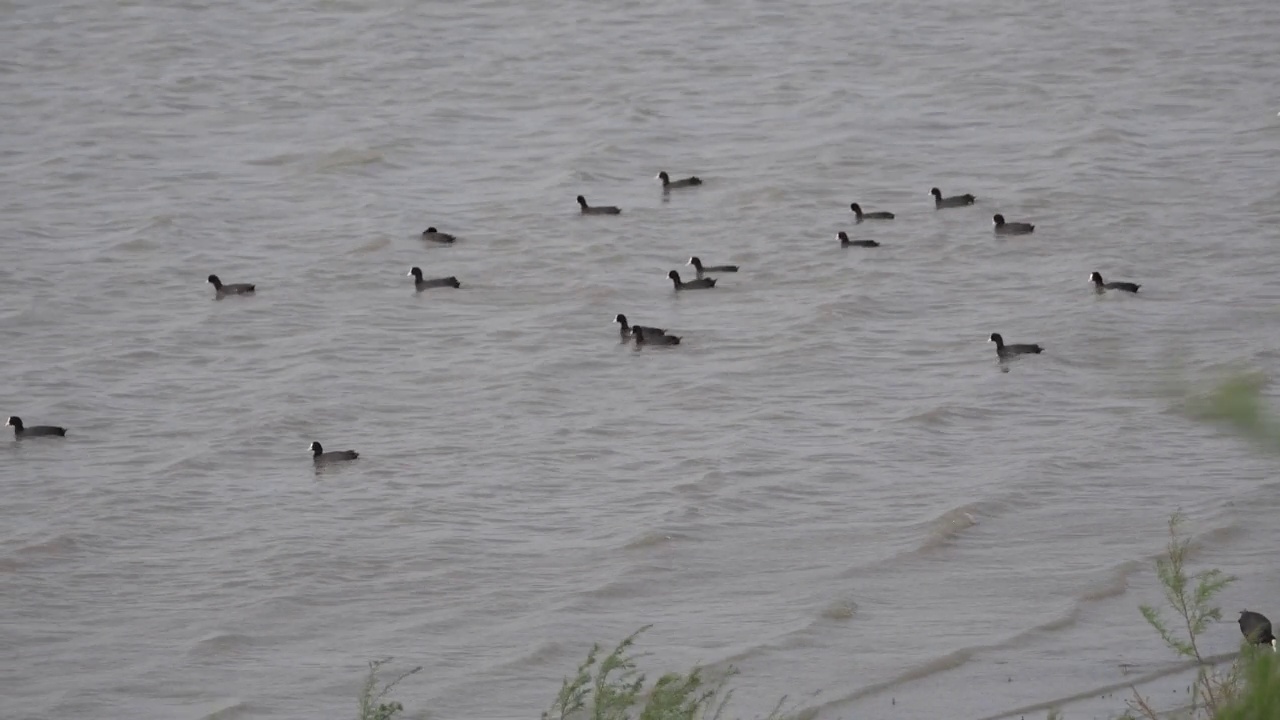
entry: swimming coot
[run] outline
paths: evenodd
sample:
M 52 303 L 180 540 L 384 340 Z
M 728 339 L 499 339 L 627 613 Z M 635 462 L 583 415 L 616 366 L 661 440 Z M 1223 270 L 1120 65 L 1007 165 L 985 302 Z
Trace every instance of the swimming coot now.
M 1039 344 L 1017 344 L 1005 345 L 1003 338 L 999 333 L 992 333 L 988 340 L 996 344 L 997 353 L 1000 358 L 1024 354 L 1039 354 L 1044 350 Z
M 460 288 L 460 284 L 455 276 L 450 276 L 424 280 L 422 270 L 416 266 L 412 267 L 408 275 L 414 278 L 415 287 L 419 292 L 430 288 L 445 287 Z
M 734 273 L 738 272 L 739 267 L 735 265 L 708 266 L 704 267 L 701 260 L 695 256 L 690 258 L 687 264 L 695 267 L 698 279 L 702 277 L 704 273 L 711 272 L 721 272 Z
M 644 345 L 672 346 L 680 344 L 680 338 L 676 336 L 647 334 L 644 328 L 637 326 L 633 326 L 632 333 L 637 346 Z
M 15 438 L 49 436 L 57 436 L 61 437 L 66 435 L 66 429 L 58 426 L 41 426 L 25 427 L 21 418 L 15 416 L 11 416 L 7 419 L 6 426 L 14 427 Z
M 206 281 L 215 287 L 216 297 L 220 298 L 229 295 L 254 294 L 256 286 L 253 284 L 228 284 L 224 285 L 217 276 L 210 274 Z
M 845 231 L 840 231 L 837 236 L 841 243 L 841 247 L 880 247 L 880 242 L 872 240 L 851 240 Z
M 576 200 L 580 206 L 582 214 L 611 214 L 613 215 L 620 214 L 621 210 L 617 207 L 613 206 L 588 206 L 585 196 L 579 195 Z
M 703 184 L 700 178 L 693 176 L 687 178 L 674 181 L 670 180 L 669 176 L 664 170 L 658 174 L 657 178 L 661 180 L 664 190 L 697 186 Z
M 673 270 L 668 273 L 668 277 L 672 280 L 677 291 L 683 290 L 706 289 L 714 288 L 716 281 L 714 278 L 701 278 L 687 282 L 682 281 L 677 271 Z
M 422 234 L 422 239 L 434 242 L 447 244 L 456 242 L 456 237 L 452 234 L 440 232 L 434 227 L 428 227 Z
M 851 204 L 851 209 L 855 214 L 856 218 L 856 222 L 860 223 L 866 220 L 891 220 L 895 217 L 894 213 L 881 211 L 877 212 L 864 212 L 857 202 Z
M 1260 645 L 1270 644 L 1274 651 L 1276 647 L 1276 639 L 1272 632 L 1270 620 L 1260 613 L 1244 610 L 1240 614 L 1238 621 L 1240 629 L 1247 642 Z
M 974 195 L 968 194 L 953 196 L 944 198 L 939 188 L 935 187 L 931 189 L 930 194 L 935 198 L 935 209 L 949 208 L 966 206 L 974 204 L 976 199 Z
M 311 442 L 310 449 L 313 454 L 313 460 L 317 463 L 323 463 L 356 460 L 360 454 L 353 450 L 348 450 L 325 452 L 319 442 Z
M 1090 280 L 1099 292 L 1106 290 L 1118 290 L 1134 293 L 1139 292 L 1140 285 L 1128 282 L 1105 282 L 1100 274 L 1096 271 L 1091 273 Z
M 996 234 L 1005 235 L 1011 235 L 1028 234 L 1033 232 L 1035 225 L 1023 222 L 1007 222 L 1002 214 L 996 214 L 993 216 L 994 230 Z
M 614 321 L 620 325 L 620 336 L 625 340 L 631 337 L 633 328 L 641 329 L 645 333 L 649 335 L 665 335 L 666 331 L 660 328 L 645 326 L 630 326 L 625 315 L 621 314 L 617 314 Z

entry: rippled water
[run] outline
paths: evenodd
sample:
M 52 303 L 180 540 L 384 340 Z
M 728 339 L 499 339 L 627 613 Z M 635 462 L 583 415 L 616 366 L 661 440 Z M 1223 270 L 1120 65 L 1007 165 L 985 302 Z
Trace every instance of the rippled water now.
M 752 716 L 783 696 L 823 717 L 985 717 L 1077 694 L 1095 698 L 1079 712 L 1105 717 L 1123 704 L 1093 691 L 1169 659 L 1135 608 L 1159 598 L 1149 568 L 1169 512 L 1181 506 L 1205 542 L 1198 560 L 1242 575 L 1225 606 L 1277 612 L 1275 460 L 1177 410 L 1182 385 L 1242 367 L 1274 369 L 1280 328 L 1280 136 L 1273 56 L 1280 18 L 1275 2 L 942 2 L 355 2 L 101 3 L 0 2 L 0 248 L 0 412 L 70 427 L 66 441 L 0 442 L 0 646 L 0 717 L 309 718 L 348 715 L 366 659 L 390 655 L 426 669 L 399 688 L 405 705 L 441 718 L 534 718 L 593 641 L 614 641 L 647 622 L 651 668 L 732 662 L 742 669 L 737 708 Z M 709 292 L 675 294 L 664 274 L 693 255 L 744 266 Z M 617 342 L 615 312 L 684 337 L 680 348 L 638 351 Z M 363 453 L 357 463 L 317 475 L 305 449 L 311 440 Z M 986 336 L 1045 344 L 1047 354 L 999 366 Z M 1085 279 L 1090 271 L 1143 284 L 1141 296 L 1093 295 Z M 413 293 L 408 266 L 461 279 L 463 289 Z M 256 296 L 213 302 L 208 273 L 260 286 Z M 991 213 L 1038 224 L 1031 238 L 995 239 Z M 978 195 L 976 207 L 934 212 L 927 189 Z M 663 169 L 707 184 L 663 197 L 653 176 Z M 852 226 L 852 202 L 899 213 L 894 222 Z M 575 194 L 625 208 L 619 217 L 579 217 Z M 429 224 L 461 236 L 455 247 L 426 247 L 415 235 Z M 840 250 L 840 230 L 882 241 L 882 248 Z M 1210 639 L 1215 652 L 1234 648 L 1238 631 L 1226 623 Z

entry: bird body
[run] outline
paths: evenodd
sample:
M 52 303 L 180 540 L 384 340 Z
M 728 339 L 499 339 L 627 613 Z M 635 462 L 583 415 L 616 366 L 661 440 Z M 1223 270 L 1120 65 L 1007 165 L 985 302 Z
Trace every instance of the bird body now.
M 996 344 L 998 357 L 1003 358 L 1024 354 L 1039 354 L 1044 350 L 1039 344 L 1014 344 L 1006 345 L 1002 336 L 998 333 L 991 333 L 989 341 Z
M 632 333 L 637 346 L 646 345 L 669 346 L 679 345 L 680 341 L 680 337 L 662 334 L 658 335 L 647 334 L 643 327 L 637 326 L 633 326 Z
M 581 209 L 581 213 L 595 215 L 611 214 L 613 215 L 620 214 L 621 210 L 617 207 L 613 206 L 589 206 L 584 196 L 578 195 L 577 201 Z
M 39 426 L 25 427 L 21 418 L 14 416 L 10 416 L 7 420 L 6 425 L 14 428 L 15 438 L 50 436 L 56 436 L 61 437 L 66 435 L 66 429 L 58 426 Z
M 313 461 L 316 463 L 324 463 L 356 460 L 360 454 L 353 450 L 346 450 L 325 452 L 319 442 L 312 442 L 309 448 L 313 454 Z
M 1023 222 L 1007 222 L 1002 214 L 997 214 L 993 215 L 994 230 L 997 235 L 1012 235 L 1029 234 L 1033 232 L 1036 227 L 1032 224 Z
M 856 218 L 856 222 L 860 223 L 866 220 L 891 220 L 895 218 L 894 213 L 882 211 L 872 212 L 864 212 L 857 202 L 851 204 L 851 209 L 855 214 Z
M 845 231 L 840 231 L 837 236 L 841 243 L 841 247 L 880 247 L 880 242 L 873 240 L 851 240 Z
M 687 264 L 695 267 L 696 273 L 698 278 L 702 277 L 704 273 L 713 272 L 730 272 L 734 273 L 738 272 L 739 267 L 735 265 L 703 266 L 702 261 L 695 256 L 690 258 Z
M 656 178 L 661 179 L 664 191 L 671 189 L 699 186 L 703 184 L 700 178 L 693 176 L 678 180 L 672 181 L 666 171 L 661 171 Z
M 973 205 L 976 199 L 975 195 L 967 194 L 947 197 L 943 197 L 940 190 L 936 187 L 931 189 L 930 194 L 935 198 L 935 209 L 952 208 Z
M 456 242 L 456 236 L 448 233 L 439 232 L 436 227 L 428 227 L 422 234 L 422 238 L 429 241 L 446 244 L 450 244 Z
M 675 290 L 679 291 L 684 290 L 706 289 L 715 288 L 716 279 L 710 277 L 700 278 L 687 282 L 682 281 L 677 271 L 673 270 L 668 273 L 668 277 L 673 281 Z
M 624 314 L 617 314 L 614 321 L 620 325 L 620 336 L 625 340 L 631 337 L 633 329 L 639 329 L 646 335 L 665 335 L 665 329 L 647 326 L 630 326 L 626 317 Z
M 445 287 L 460 288 L 460 284 L 456 277 L 452 276 L 429 279 L 424 279 L 422 271 L 420 267 L 412 267 L 408 275 L 414 277 L 415 287 L 417 291 L 422 291 L 426 289 L 438 287 Z
M 210 274 L 206 281 L 215 287 L 216 297 L 219 298 L 230 295 L 254 294 L 256 285 L 242 283 L 234 284 L 223 284 L 220 280 L 217 275 Z
M 1260 613 L 1242 609 L 1238 621 L 1239 627 L 1247 642 L 1260 645 L 1269 644 L 1276 650 L 1276 639 L 1272 632 L 1270 620 Z
M 1090 280 L 1098 291 L 1109 290 L 1119 290 L 1137 294 L 1141 285 L 1128 282 L 1105 282 L 1100 274 L 1096 271 L 1091 273 Z

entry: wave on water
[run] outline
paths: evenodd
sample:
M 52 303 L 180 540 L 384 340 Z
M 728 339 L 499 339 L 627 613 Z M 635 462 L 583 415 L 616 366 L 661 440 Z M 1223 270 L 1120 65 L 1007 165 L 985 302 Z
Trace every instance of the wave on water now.
M 356 167 L 383 162 L 385 156 L 381 152 L 368 149 L 345 148 L 340 149 L 325 153 L 314 159 L 309 163 L 310 169 L 316 172 L 322 172 L 337 171 L 352 167 Z
M 917 548 L 913 554 L 918 555 L 923 555 L 949 545 L 965 531 L 979 523 L 979 516 L 983 509 L 983 503 L 970 503 L 947 511 L 929 523 L 929 529 L 925 538 Z
M 960 648 L 906 670 L 886 680 L 866 686 L 848 694 L 832 699 L 812 709 L 816 711 L 823 711 L 840 706 L 937 674 L 958 668 L 982 653 L 1003 650 L 1022 645 L 1035 636 L 1069 629 L 1078 622 L 1086 604 L 1118 596 L 1127 590 L 1129 578 L 1143 568 L 1141 561 L 1126 561 L 1110 569 L 1102 580 L 1085 586 L 1064 613 L 1047 621 L 1025 629 L 996 642 Z M 1107 688 L 1091 690 L 1071 699 L 1081 698 L 1107 691 Z M 1165 669 L 1153 674 L 1152 678 L 1169 674 L 1178 670 Z M 1021 711 L 1013 711 L 997 717 L 1006 717 Z M 1129 686 L 1127 682 L 1115 686 L 1121 688 Z M 1035 709 L 1053 707 L 1052 703 Z
M 659 531 L 646 531 L 626 543 L 623 547 L 626 550 L 639 550 L 649 548 L 662 546 L 682 540 L 687 537 L 679 533 Z
M 242 701 L 229 701 L 230 704 L 220 707 L 200 716 L 200 720 L 234 720 L 237 718 L 252 716 L 254 708 L 249 703 Z
M 853 600 L 849 598 L 840 598 L 827 605 L 820 613 L 820 618 L 828 620 L 847 620 L 854 617 L 858 609 L 858 604 Z
M 236 633 L 215 633 L 201 638 L 188 650 L 188 654 L 197 657 L 207 657 L 234 654 L 253 647 L 257 641 L 255 637 L 248 635 Z
M 58 535 L 46 540 L 19 547 L 13 553 L 18 556 L 29 557 L 65 557 L 70 555 L 78 549 L 80 544 L 76 538 L 70 535 Z

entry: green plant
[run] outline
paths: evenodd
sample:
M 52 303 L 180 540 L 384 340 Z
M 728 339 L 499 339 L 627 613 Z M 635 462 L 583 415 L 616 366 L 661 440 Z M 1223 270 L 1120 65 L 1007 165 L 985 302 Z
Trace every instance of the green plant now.
M 1197 676 L 1192 686 L 1191 716 L 1212 718 L 1233 699 L 1239 686 L 1235 669 L 1220 674 L 1203 658 L 1197 640 L 1213 622 L 1221 621 L 1221 610 L 1214 603 L 1214 597 L 1236 579 L 1216 569 L 1205 570 L 1191 575 L 1186 565 L 1192 541 L 1181 534 L 1180 527 L 1184 517 L 1179 513 L 1174 513 L 1169 520 L 1169 541 L 1164 555 L 1157 560 L 1156 569 L 1167 604 L 1173 611 L 1175 618 L 1167 622 L 1160 609 L 1150 605 L 1139 606 L 1141 613 L 1169 647 L 1181 656 L 1195 661 Z M 1148 701 L 1135 692 L 1130 704 L 1132 709 L 1153 720 L 1159 717 Z
M 1214 720 L 1280 720 L 1280 659 L 1270 648 L 1247 646 L 1241 656 L 1240 688 L 1237 697 L 1218 712 Z
M 1189 398 L 1186 408 L 1192 417 L 1216 423 L 1222 423 L 1237 433 L 1261 443 L 1269 449 L 1280 449 L 1280 423 L 1263 401 L 1263 391 L 1267 384 L 1266 376 L 1255 372 L 1237 372 L 1218 383 L 1205 393 Z
M 638 636 L 651 626 L 644 626 L 624 639 L 604 659 L 599 658 L 602 648 L 597 644 L 592 647 L 572 678 L 566 678 L 550 709 L 542 714 L 542 720 L 720 720 L 732 693 L 726 683 L 737 671 L 731 667 L 715 681 L 707 681 L 705 668 L 696 666 L 686 673 L 668 672 L 646 689 L 645 675 L 638 672 L 631 650 Z M 788 720 L 780 701 L 766 720 Z
M 403 710 L 402 704 L 396 701 L 383 702 L 384 699 L 395 686 L 405 678 L 422 670 L 421 666 L 416 667 L 402 673 L 389 682 L 382 683 L 380 688 L 378 673 L 381 667 L 393 658 L 385 658 L 381 660 L 369 661 L 369 669 L 359 697 L 359 711 L 358 720 L 390 720 Z

